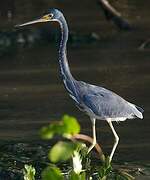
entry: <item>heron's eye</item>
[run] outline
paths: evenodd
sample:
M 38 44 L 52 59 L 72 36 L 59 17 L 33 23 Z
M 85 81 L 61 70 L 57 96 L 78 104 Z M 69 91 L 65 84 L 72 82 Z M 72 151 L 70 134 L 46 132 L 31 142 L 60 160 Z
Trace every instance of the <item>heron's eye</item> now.
M 53 16 L 53 14 L 49 14 L 49 17 L 52 18 Z
M 43 17 L 44 20 L 48 20 L 52 19 L 53 15 L 54 14 L 48 14 L 44 16 Z

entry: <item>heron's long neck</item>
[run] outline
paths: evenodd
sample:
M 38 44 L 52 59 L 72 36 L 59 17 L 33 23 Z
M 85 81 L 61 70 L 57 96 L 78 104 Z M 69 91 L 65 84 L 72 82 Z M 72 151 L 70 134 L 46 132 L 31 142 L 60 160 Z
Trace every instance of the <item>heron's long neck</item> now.
M 61 29 L 61 38 L 59 50 L 59 60 L 60 68 L 62 79 L 66 89 L 71 97 L 76 101 L 77 104 L 79 100 L 78 99 L 78 94 L 76 90 L 75 83 L 76 85 L 76 80 L 72 77 L 69 67 L 66 55 L 66 46 L 68 38 L 68 27 L 65 19 L 62 15 L 59 20 L 60 25 Z
M 66 48 L 68 37 L 68 27 L 66 21 L 64 17 L 61 17 L 59 21 L 61 29 L 61 38 L 59 50 L 59 61 L 61 74 L 63 81 L 64 79 L 68 79 L 72 78 L 72 76 L 69 68 L 68 61 L 66 55 L 67 51 L 66 53 Z

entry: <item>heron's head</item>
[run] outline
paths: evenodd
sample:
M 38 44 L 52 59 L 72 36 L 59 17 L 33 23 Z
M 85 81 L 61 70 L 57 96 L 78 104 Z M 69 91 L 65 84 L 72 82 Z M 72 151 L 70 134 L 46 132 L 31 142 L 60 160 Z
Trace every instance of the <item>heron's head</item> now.
M 52 21 L 58 21 L 59 19 L 62 15 L 61 11 L 60 11 L 57 9 L 53 8 L 49 10 L 46 14 L 35 20 L 31 21 L 28 22 L 23 24 L 17 25 L 16 26 L 16 27 L 20 27 L 28 25 L 40 23 L 44 23 Z

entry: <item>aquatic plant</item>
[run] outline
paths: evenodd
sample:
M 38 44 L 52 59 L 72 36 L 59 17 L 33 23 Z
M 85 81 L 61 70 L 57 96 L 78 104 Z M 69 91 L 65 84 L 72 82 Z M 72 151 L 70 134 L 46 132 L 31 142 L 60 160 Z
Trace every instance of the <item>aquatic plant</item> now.
M 60 136 L 66 139 L 62 140 L 64 141 L 61 140 L 52 146 L 48 154 L 48 157 L 51 163 L 46 168 L 42 173 L 42 179 L 45 180 L 54 179 L 63 180 L 61 179 L 75 180 L 98 179 L 103 180 L 108 179 L 125 180 L 129 180 L 134 179 L 133 177 L 126 172 L 114 170 L 113 169 L 108 157 L 105 157 L 102 153 L 103 159 L 101 156 L 101 161 L 100 165 L 93 168 L 92 164 L 91 166 L 92 159 L 88 153 L 87 154 L 88 147 L 84 143 L 79 141 L 75 139 L 76 135 L 76 134 L 80 133 L 80 126 L 76 118 L 66 115 L 64 115 L 61 121 L 52 123 L 51 124 L 47 126 L 42 128 L 40 133 L 42 138 L 47 139 L 51 139 L 55 137 L 53 136 Z M 60 169 L 57 164 L 61 162 L 66 162 L 66 161 L 70 162 L 71 159 L 71 168 L 65 173 L 61 170 Z
M 24 180 L 35 180 L 35 172 L 36 174 L 35 168 L 31 165 L 25 165 L 23 170 Z
M 76 118 L 66 115 L 64 115 L 61 121 L 51 123 L 50 125 L 46 126 L 41 129 L 40 134 L 43 139 L 47 139 L 49 140 L 55 137 L 59 137 L 57 142 L 49 149 L 48 153 L 48 157 L 49 161 L 46 167 L 42 171 L 41 176 L 42 180 L 104 180 L 108 179 L 115 180 L 130 180 L 135 179 L 127 172 L 119 169 L 113 168 L 110 162 L 109 157 L 105 157 L 102 151 L 99 155 L 99 160 L 98 164 L 93 161 L 92 154 L 88 153 L 88 148 L 85 143 L 78 140 L 79 136 L 83 141 L 89 141 L 88 136 L 79 134 L 80 132 L 80 126 Z M 25 165 L 23 170 L 24 180 L 35 180 L 35 168 L 30 165 Z M 65 169 L 61 167 L 63 163 L 67 163 L 67 167 Z M 96 152 L 100 152 L 99 150 Z

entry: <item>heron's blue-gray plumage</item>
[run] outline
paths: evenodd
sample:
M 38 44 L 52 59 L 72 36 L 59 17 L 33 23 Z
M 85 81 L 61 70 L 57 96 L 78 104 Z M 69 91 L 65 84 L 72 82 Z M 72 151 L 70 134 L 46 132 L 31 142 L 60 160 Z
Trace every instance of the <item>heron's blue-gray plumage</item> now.
M 91 116 L 93 116 L 96 118 L 105 120 L 106 119 L 110 118 L 113 120 L 115 120 L 115 118 L 119 120 L 125 120 L 126 118 L 130 118 L 129 119 L 137 117 L 142 118 L 142 107 L 141 109 L 141 113 L 140 111 L 136 106 L 128 102 L 118 95 L 111 91 L 102 87 L 97 86 L 85 83 L 85 82 L 80 81 L 76 81 L 76 85 L 78 90 L 78 95 L 80 100 L 79 105 L 80 108 L 84 109 L 85 112 Z
M 141 110 L 134 105 L 128 102 L 121 97 L 111 91 L 104 88 L 89 84 L 81 81 L 77 81 L 72 77 L 68 63 L 66 55 L 66 46 L 68 38 L 68 27 L 65 19 L 63 15 L 60 11 L 56 10 L 55 15 L 60 25 L 61 29 L 61 38 L 59 52 L 59 57 L 60 71 L 63 82 L 66 89 L 71 97 L 75 102 L 76 104 L 81 110 L 86 112 L 90 117 L 105 120 L 109 118 L 113 121 L 129 119 L 137 117 L 139 118 L 143 118 L 142 113 L 142 108 Z

